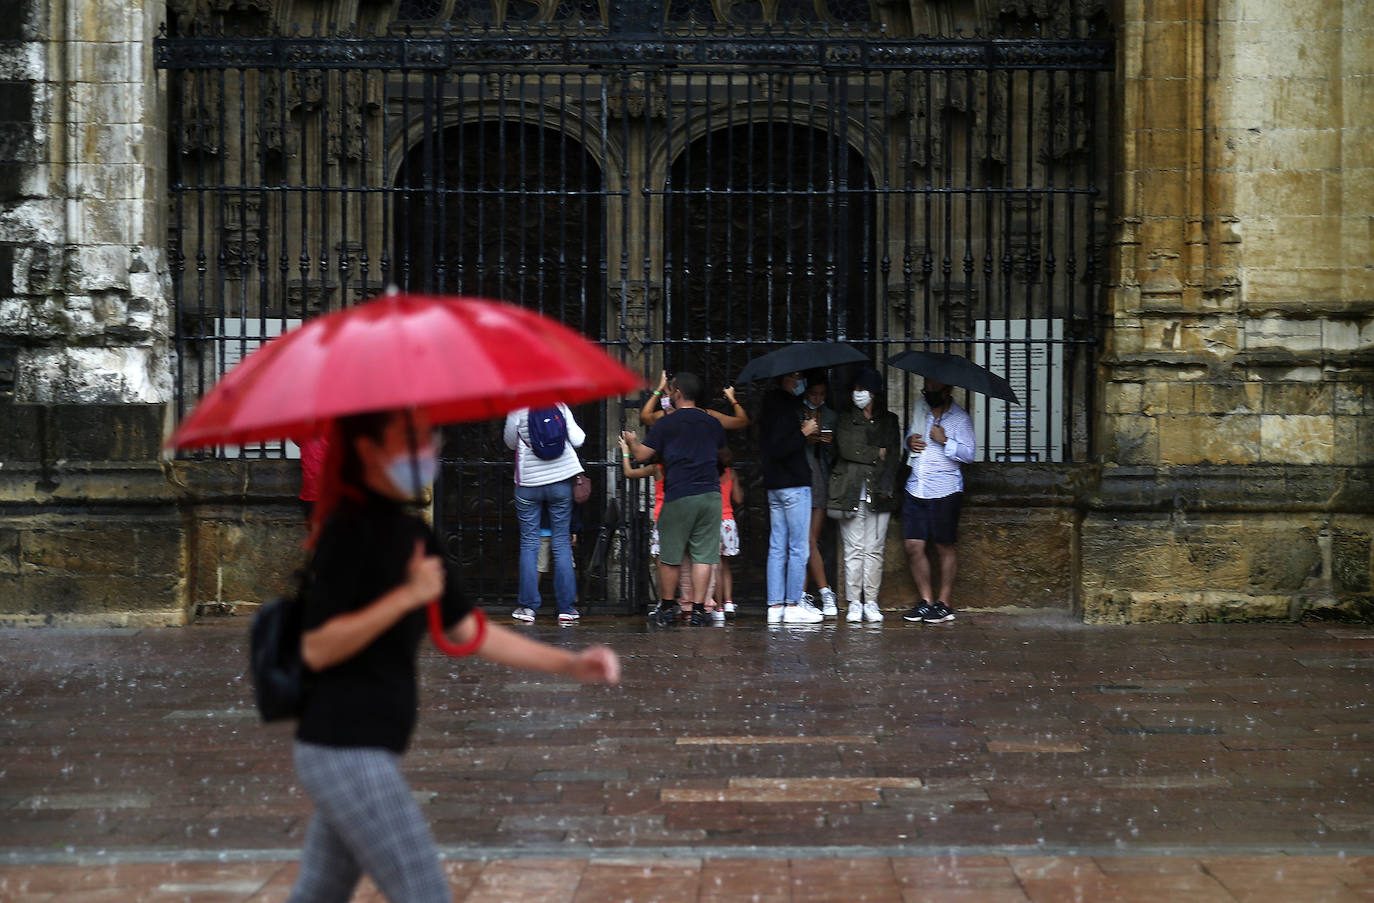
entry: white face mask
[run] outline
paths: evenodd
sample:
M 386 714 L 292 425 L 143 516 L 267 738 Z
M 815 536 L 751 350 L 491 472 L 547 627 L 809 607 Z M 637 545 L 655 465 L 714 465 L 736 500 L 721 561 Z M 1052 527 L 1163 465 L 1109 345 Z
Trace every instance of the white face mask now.
M 794 395 L 799 396 L 804 395 L 806 388 L 806 381 L 804 377 L 798 379 L 792 391 Z
M 408 451 L 392 458 L 387 464 L 385 472 L 388 479 L 396 489 L 410 497 L 417 497 L 434 482 L 438 471 L 438 462 L 437 453 L 431 445 L 417 449 L 413 457 Z
M 815 410 L 821 406 L 813 401 L 809 398 L 804 399 L 804 404 L 808 410 Z
M 860 409 L 866 408 L 871 402 L 873 397 L 871 392 L 867 390 L 856 390 L 852 392 L 852 399 L 855 406 Z

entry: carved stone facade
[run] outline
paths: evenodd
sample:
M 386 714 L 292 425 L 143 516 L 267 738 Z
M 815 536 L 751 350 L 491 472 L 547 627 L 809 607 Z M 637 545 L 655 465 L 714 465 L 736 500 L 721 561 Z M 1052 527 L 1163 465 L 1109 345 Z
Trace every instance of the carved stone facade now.
M 1045 21 L 1075 33 L 1113 25 L 1117 49 L 1111 187 L 1109 272 L 1094 393 L 1081 416 L 1096 421 L 1090 463 L 1052 467 L 970 467 L 958 606 L 1073 609 L 1088 621 L 1205 620 L 1371 612 L 1374 466 L 1374 25 L 1358 0 L 1298 4 L 1277 0 L 1124 0 L 1113 5 L 1085 0 L 877 0 L 864 8 L 892 34 L 1033 33 Z M 291 461 L 168 461 L 159 449 L 171 421 L 179 356 L 173 338 L 195 330 L 172 322 L 171 269 L 183 249 L 167 247 L 168 135 L 176 122 L 183 148 L 234 165 L 208 124 L 220 120 L 219 93 L 168 101 L 166 74 L 154 69 L 151 44 L 167 14 L 232 30 L 282 24 L 381 31 L 396 15 L 395 2 L 200 0 L 52 3 L 24 0 L 0 25 L 0 377 L 10 374 L 0 404 L 0 623 L 179 624 L 203 611 L 261 599 L 279 590 L 296 561 L 279 553 L 301 537 Z M 380 250 L 363 242 L 331 242 L 303 274 L 290 259 L 281 302 L 291 316 L 361 296 L 378 280 Z M 188 279 L 219 266 L 227 282 L 247 286 L 280 261 L 263 259 L 262 235 L 275 213 L 250 197 L 225 213 L 222 261 L 184 260 Z M 894 116 L 917 97 L 952 121 L 1013 102 L 984 81 L 895 84 L 887 106 Z M 977 282 L 918 254 L 893 261 L 881 294 L 897 311 L 924 280 L 955 307 L 977 297 Z M 669 6 L 736 24 L 796 16 L 863 21 L 856 3 L 715 2 Z M 665 86 L 631 80 L 606 96 L 607 117 L 664 117 L 669 109 Z M 319 140 L 323 164 L 345 171 L 363 156 L 364 123 L 337 117 Z M 917 125 L 892 150 L 905 166 L 925 172 L 949 157 L 943 134 Z M 595 26 L 607 3 L 499 3 L 501 13 Z M 1052 238 L 1030 200 L 1011 224 L 1017 256 L 1031 260 Z M 614 302 L 647 335 L 666 302 L 659 282 Z M 1069 85 L 1037 99 L 1045 123 L 1092 106 Z M 1008 135 L 974 124 L 976 159 L 1008 164 Z M 490 3 L 406 2 L 414 15 L 479 17 Z M 894 534 L 884 597 L 894 607 L 910 598 Z M 263 83 L 252 97 L 266 107 L 312 91 Z M 295 156 L 291 135 L 262 132 L 262 158 Z M 1063 127 L 1048 145 L 1055 160 L 1087 153 Z M 347 280 L 319 278 L 320 257 L 348 261 Z M 277 109 L 266 123 L 305 114 Z M 1043 278 L 1040 266 L 1013 278 Z

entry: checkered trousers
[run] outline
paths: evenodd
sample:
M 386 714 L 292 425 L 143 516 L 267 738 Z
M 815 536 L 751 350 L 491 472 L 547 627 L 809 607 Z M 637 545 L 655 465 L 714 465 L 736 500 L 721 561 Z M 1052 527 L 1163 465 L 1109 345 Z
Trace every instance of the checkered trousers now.
M 347 903 L 363 873 L 368 875 L 391 903 L 451 903 L 452 899 L 430 831 L 399 769 L 399 755 L 382 748 L 329 747 L 297 741 L 293 750 L 297 774 L 317 809 L 308 828 L 299 877 L 287 903 Z

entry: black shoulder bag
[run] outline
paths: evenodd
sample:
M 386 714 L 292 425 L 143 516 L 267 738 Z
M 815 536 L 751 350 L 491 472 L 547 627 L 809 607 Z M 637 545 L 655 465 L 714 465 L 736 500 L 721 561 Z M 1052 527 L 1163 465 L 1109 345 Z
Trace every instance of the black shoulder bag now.
M 303 587 L 293 596 L 278 597 L 264 604 L 253 616 L 250 631 L 250 668 L 253 681 L 255 702 L 263 720 L 267 722 L 299 717 L 303 702 L 304 665 L 301 655 L 303 606 Z

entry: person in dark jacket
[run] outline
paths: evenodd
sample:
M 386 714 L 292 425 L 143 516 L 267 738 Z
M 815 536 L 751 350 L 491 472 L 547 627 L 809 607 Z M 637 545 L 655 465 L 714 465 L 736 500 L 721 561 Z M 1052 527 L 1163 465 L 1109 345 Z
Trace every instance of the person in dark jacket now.
M 426 631 L 426 606 L 437 597 L 446 631 L 460 644 L 476 640 L 479 627 L 472 600 L 459 589 L 457 569 L 442 559 L 432 530 L 407 507 L 431 483 L 437 464 L 437 446 L 423 412 L 355 414 L 338 422 L 324 466 L 320 495 L 315 510 L 303 614 L 302 658 L 306 668 L 305 695 L 295 737 L 294 756 L 297 775 L 316 808 L 307 830 L 300 871 L 288 903 L 348 900 L 364 872 L 390 901 L 451 903 L 452 896 L 429 829 L 398 767 L 418 717 L 417 652 Z M 524 669 L 565 674 L 583 681 L 618 682 L 620 666 L 614 651 L 597 645 L 576 653 L 533 640 L 498 625 L 489 625 L 476 654 L 485 659 Z
M 821 612 L 802 600 L 808 557 L 812 475 L 806 453 L 807 439 L 820 429 L 817 420 L 803 417 L 802 396 L 805 390 L 805 380 L 799 371 L 779 377 L 776 387 L 764 396 L 759 419 L 760 465 L 769 505 L 770 533 L 766 572 L 768 623 L 814 623 L 824 620 Z
M 845 575 L 844 586 L 848 603 L 847 622 L 882 622 L 878 599 L 889 520 L 897 505 L 897 472 L 902 460 L 903 443 L 898 415 L 886 409 L 882 375 L 872 369 L 861 372 L 851 394 L 851 403 L 839 416 L 836 431 L 837 461 L 830 480 L 827 509 L 839 513 Z

